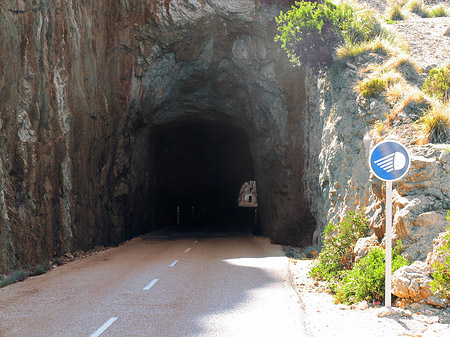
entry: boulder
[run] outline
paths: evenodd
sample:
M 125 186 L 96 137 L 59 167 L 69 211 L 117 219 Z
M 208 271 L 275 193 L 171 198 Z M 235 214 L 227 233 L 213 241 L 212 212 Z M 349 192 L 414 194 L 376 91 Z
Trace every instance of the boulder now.
M 372 248 L 379 246 L 378 237 L 374 234 L 372 236 L 368 237 L 360 238 L 357 242 L 354 249 L 355 259 L 356 264 L 360 259 L 366 256 Z
M 424 302 L 428 304 L 444 308 L 449 305 L 449 301 L 441 299 L 438 294 L 433 294 L 430 288 L 430 283 L 432 279 L 430 276 L 431 271 L 429 266 L 425 262 L 415 261 L 412 265 L 399 268 L 392 276 L 392 293 L 399 298 L 408 299 L 412 300 L 414 302 Z

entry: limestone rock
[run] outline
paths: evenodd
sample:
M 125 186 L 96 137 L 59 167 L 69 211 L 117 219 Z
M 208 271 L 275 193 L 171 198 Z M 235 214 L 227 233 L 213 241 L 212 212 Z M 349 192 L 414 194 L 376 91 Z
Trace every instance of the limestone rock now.
M 428 304 L 442 307 L 446 307 L 449 301 L 440 299 L 440 298 L 432 293 L 429 285 L 432 279 L 429 275 L 431 271 L 428 265 L 424 262 L 416 261 L 412 265 L 399 268 L 392 276 L 392 293 L 399 298 L 409 299 L 415 302 L 423 301 Z
M 446 29 L 445 30 L 443 34 L 445 36 L 449 36 L 450 38 L 450 27 L 449 27 Z
M 375 234 L 371 235 L 373 236 L 362 238 L 360 238 L 357 242 L 354 249 L 355 258 L 355 262 L 357 262 L 362 258 L 366 256 L 372 248 L 379 246 L 378 238 L 377 238 Z
M 434 263 L 439 262 L 437 263 L 442 263 L 446 260 L 447 256 L 445 253 L 440 250 L 443 246 L 448 244 L 449 240 L 445 238 L 449 233 L 447 230 L 446 232 L 440 233 L 438 237 L 433 240 L 433 250 L 429 253 L 427 257 L 426 262 L 428 266 L 432 267 Z

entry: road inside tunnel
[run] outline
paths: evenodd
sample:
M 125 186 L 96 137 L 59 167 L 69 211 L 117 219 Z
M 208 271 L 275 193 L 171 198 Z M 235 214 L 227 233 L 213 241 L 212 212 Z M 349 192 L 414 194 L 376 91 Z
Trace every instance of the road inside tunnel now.
M 248 232 L 257 231 L 257 219 L 254 208 L 248 208 L 238 207 L 238 199 L 240 188 L 246 181 L 255 180 L 254 164 L 247 134 L 230 123 L 203 121 L 179 121 L 156 126 L 152 133 L 152 141 L 154 148 L 155 171 L 154 176 L 157 189 L 155 201 L 154 228 L 162 228 L 173 227 L 184 232 L 223 231 L 235 231 Z

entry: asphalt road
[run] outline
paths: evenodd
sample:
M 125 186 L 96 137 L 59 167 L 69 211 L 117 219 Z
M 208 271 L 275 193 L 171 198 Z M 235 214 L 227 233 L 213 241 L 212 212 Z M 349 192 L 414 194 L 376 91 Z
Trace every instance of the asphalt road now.
M 291 285 L 288 262 L 280 247 L 269 243 L 265 239 L 253 237 L 191 238 L 160 241 L 137 238 L 119 247 L 107 250 L 90 257 L 72 262 L 57 268 L 46 274 L 0 289 L 0 337 L 18 336 L 162 336 L 166 337 L 191 336 L 259 336 L 306 336 L 302 321 L 302 309 L 297 295 Z

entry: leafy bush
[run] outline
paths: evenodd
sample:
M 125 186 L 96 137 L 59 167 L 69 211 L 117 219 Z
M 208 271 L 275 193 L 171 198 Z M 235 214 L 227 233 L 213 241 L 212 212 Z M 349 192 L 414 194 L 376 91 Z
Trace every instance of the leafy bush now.
M 434 270 L 432 274 L 433 280 L 430 284 L 432 290 L 435 292 L 439 291 L 445 299 L 445 297 L 450 298 L 450 228 L 448 228 L 447 233 L 444 237 L 444 239 L 448 240 L 444 246 L 440 248 L 440 254 L 445 256 L 445 259 L 443 263 L 436 262 L 432 265 Z M 447 213 L 447 219 L 450 223 L 450 209 Z
M 299 64 L 299 65 L 306 64 L 313 68 L 330 65 L 332 63 L 335 50 L 338 46 L 344 43 L 353 44 L 359 43 L 370 40 L 384 32 L 375 16 L 367 14 L 361 15 L 356 14 L 353 8 L 346 4 L 336 5 L 329 1 L 325 0 L 324 3 L 310 2 L 296 2 L 297 7 L 293 6 L 288 12 L 282 13 L 276 18 L 279 34 L 275 37 L 275 41 L 281 40 L 283 49 L 285 49 L 292 62 Z
M 359 302 L 365 300 L 369 301 L 372 300 L 384 301 L 385 293 L 385 251 L 380 247 L 376 247 L 371 250 L 366 257 L 362 258 L 359 262 L 354 265 L 353 269 L 343 272 L 343 276 L 339 283 L 334 289 L 336 298 L 340 303 L 350 304 Z M 396 249 L 394 250 L 392 260 L 392 273 L 401 267 L 409 264 L 408 260 L 401 256 Z
M 445 102 L 449 101 L 450 89 L 450 65 L 443 67 L 437 67 L 430 70 L 429 75 L 425 82 L 424 82 L 422 90 L 426 93 L 439 99 Z
M 368 222 L 362 211 L 361 213 L 349 212 L 343 221 L 336 225 L 331 223 L 324 229 L 324 245 L 319 255 L 317 262 L 313 267 L 309 273 L 311 277 L 324 280 L 332 280 L 337 277 L 341 271 L 351 269 L 354 263 L 354 255 L 353 251 L 358 239 L 364 236 L 369 227 Z

